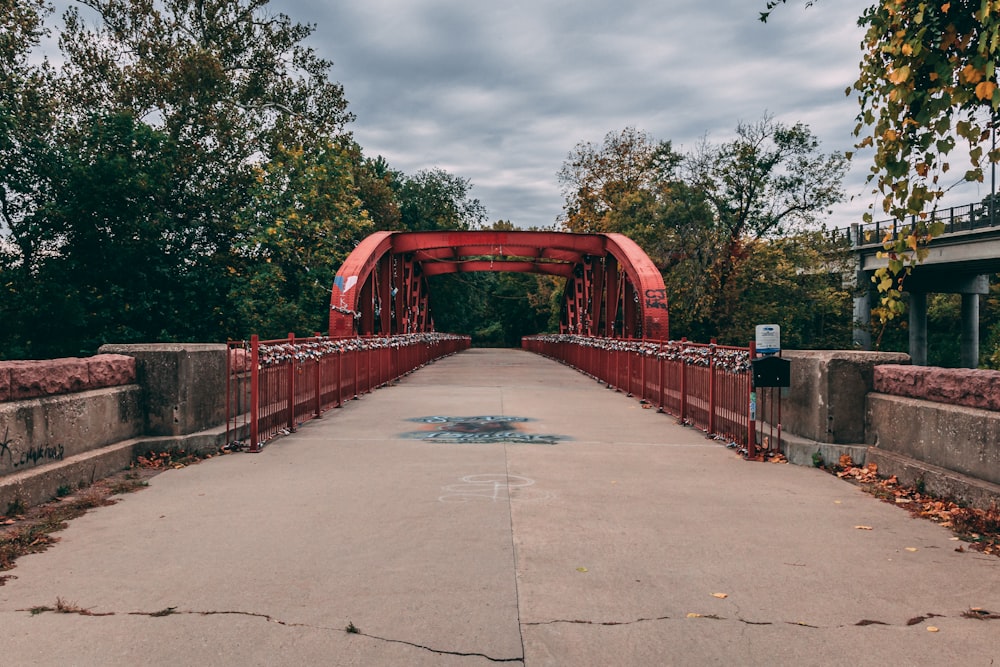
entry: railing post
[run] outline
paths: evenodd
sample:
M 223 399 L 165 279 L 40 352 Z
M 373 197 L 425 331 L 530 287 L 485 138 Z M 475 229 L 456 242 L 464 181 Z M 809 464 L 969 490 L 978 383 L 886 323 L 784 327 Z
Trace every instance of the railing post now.
M 682 352 L 680 362 L 680 417 L 681 423 L 685 423 L 687 416 L 687 362 Z
M 665 406 L 664 395 L 665 391 L 664 382 L 664 364 L 665 364 L 662 353 L 663 343 L 661 340 L 658 346 L 658 351 L 656 356 L 658 373 L 658 409 L 662 411 Z
M 640 352 L 637 353 L 638 355 L 640 366 L 640 378 L 641 388 L 639 398 L 641 401 L 646 399 L 646 364 L 644 351 L 640 348 Z
M 315 407 L 314 418 L 321 418 L 322 404 L 322 389 L 321 374 L 323 357 L 321 347 L 317 345 L 317 352 L 315 374 Z M 313 337 L 315 342 L 319 343 L 322 336 L 321 332 L 314 332 Z
M 755 389 L 753 385 L 752 371 L 751 369 L 748 385 L 748 436 L 747 453 L 748 459 L 756 459 L 757 455 L 756 438 L 756 417 L 757 399 Z M 749 343 L 749 358 L 752 363 L 756 353 L 755 340 Z
M 343 360 L 345 352 L 342 345 L 337 351 L 336 355 L 337 363 L 336 401 L 336 407 L 340 408 L 343 404 L 342 387 L 343 389 Z
M 293 351 L 291 362 L 290 360 L 287 382 L 287 386 L 289 406 L 289 413 L 287 426 L 290 432 L 295 432 L 295 411 L 296 407 L 295 394 L 295 384 L 296 362 L 294 354 L 295 336 L 291 331 L 288 335 L 288 342 Z
M 249 452 L 260 452 L 259 443 L 259 414 L 260 410 L 259 363 L 259 339 L 257 334 L 251 335 L 251 386 L 250 409 L 251 414 L 250 419 L 250 441 Z
M 708 433 L 715 435 L 716 402 L 715 392 L 716 386 L 716 356 L 715 339 L 712 339 L 712 345 L 710 357 L 709 374 L 709 404 Z

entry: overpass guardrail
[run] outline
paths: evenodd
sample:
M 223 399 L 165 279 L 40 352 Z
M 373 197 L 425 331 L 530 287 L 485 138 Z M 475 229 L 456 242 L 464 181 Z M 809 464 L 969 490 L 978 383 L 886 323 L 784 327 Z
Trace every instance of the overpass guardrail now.
M 320 336 L 297 338 L 292 334 L 286 339 L 260 341 L 256 335 L 247 341 L 229 341 L 227 359 L 227 442 L 255 453 L 269 440 L 280 434 L 293 432 L 304 422 L 321 416 L 323 412 L 389 383 L 432 361 L 471 347 L 469 336 L 435 333 L 421 333 L 381 337 L 331 338 Z
M 834 241 L 845 239 L 852 248 L 881 247 L 886 241 L 898 238 L 901 233 L 913 233 L 921 221 L 914 214 L 907 219 L 888 219 L 853 225 L 847 228 L 830 229 L 830 236 Z M 965 205 L 938 209 L 932 212 L 927 220 L 922 221 L 925 226 L 935 222 L 945 225 L 942 234 L 951 234 L 959 232 L 972 232 L 1000 227 L 1000 211 L 992 210 L 990 206 L 982 203 L 972 203 Z
M 657 342 L 561 334 L 524 337 L 521 346 L 529 351 L 558 360 L 606 384 L 678 418 L 681 422 L 701 429 L 711 436 L 727 440 L 754 455 L 755 451 L 751 401 L 752 381 L 750 348 L 671 341 Z

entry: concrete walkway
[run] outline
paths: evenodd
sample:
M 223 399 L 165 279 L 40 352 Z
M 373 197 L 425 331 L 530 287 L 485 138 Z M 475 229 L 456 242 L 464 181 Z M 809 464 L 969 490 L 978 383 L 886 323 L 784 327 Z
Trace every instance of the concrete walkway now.
M 565 367 L 518 350 L 473 350 L 424 368 L 401 382 L 328 413 L 256 454 L 231 455 L 156 476 L 147 489 L 73 521 L 54 549 L 21 559 L 0 591 L 0 665 L 485 665 L 498 662 L 532 665 L 989 665 L 1000 661 L 1000 622 L 964 618 L 970 607 L 1000 612 L 1000 559 L 957 551 L 948 531 L 884 503 L 825 473 L 810 468 L 744 462 L 723 446 Z M 424 423 L 418 417 L 506 416 L 508 421 Z M 60 601 L 91 615 L 28 612 Z M 513 443 L 486 443 L 497 430 Z

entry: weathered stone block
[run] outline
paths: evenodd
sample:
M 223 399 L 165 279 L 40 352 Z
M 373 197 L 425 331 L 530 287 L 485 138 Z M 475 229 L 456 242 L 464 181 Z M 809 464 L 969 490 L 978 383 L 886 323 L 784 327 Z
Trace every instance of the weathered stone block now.
M 12 400 L 19 400 L 37 397 L 72 393 L 87 390 L 89 381 L 87 360 L 77 358 L 64 358 L 44 361 L 15 362 L 11 369 L 10 383 Z
M 87 359 L 89 379 L 89 387 L 93 389 L 107 387 L 119 386 L 136 383 L 135 359 L 129 356 L 113 354 L 100 354 Z
M 0 404 L 0 476 L 32 469 L 47 463 L 53 463 L 116 442 L 136 437 L 142 433 L 143 418 L 140 406 L 140 389 L 136 384 L 70 394 L 15 401 Z
M 880 393 L 990 410 L 1000 411 L 1000 372 L 989 370 L 959 369 L 889 365 L 877 367 L 874 378 L 874 390 Z
M 10 367 L 0 362 L 0 403 L 11 400 L 11 371 Z

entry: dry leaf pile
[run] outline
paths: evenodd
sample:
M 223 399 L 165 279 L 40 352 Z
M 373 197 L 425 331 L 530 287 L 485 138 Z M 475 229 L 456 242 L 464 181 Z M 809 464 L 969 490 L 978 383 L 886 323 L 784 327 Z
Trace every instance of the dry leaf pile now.
M 855 466 L 849 455 L 842 455 L 835 471 L 836 476 L 858 485 L 864 490 L 886 502 L 890 502 L 909 511 L 912 515 L 934 521 L 950 529 L 968 544 L 955 549 L 962 552 L 967 548 L 1000 557 L 1000 508 L 994 507 L 988 510 L 963 507 L 952 501 L 931 496 L 915 488 L 901 485 L 895 476 L 879 478 L 877 465 L 872 463 L 862 467 Z

